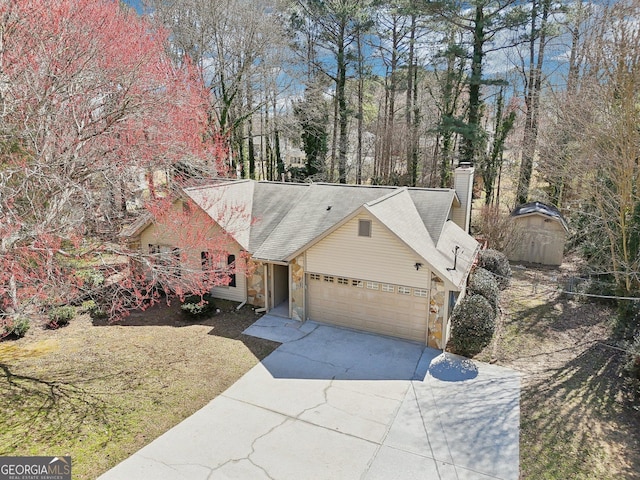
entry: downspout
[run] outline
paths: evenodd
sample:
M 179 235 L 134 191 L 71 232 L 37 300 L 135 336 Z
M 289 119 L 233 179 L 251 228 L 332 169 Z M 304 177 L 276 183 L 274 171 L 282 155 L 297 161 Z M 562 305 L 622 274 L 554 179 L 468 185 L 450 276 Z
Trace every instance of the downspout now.
M 429 342 L 430 321 L 431 311 L 431 295 L 432 297 L 431 288 L 431 281 L 432 275 L 430 267 L 428 271 L 427 288 L 428 295 L 427 298 L 427 327 L 426 332 L 425 345 L 428 346 Z
M 264 267 L 264 274 L 263 276 L 265 284 L 265 311 L 269 311 L 269 298 L 271 294 L 271 289 L 269 273 L 268 274 L 269 268 L 269 264 L 265 262 Z
M 288 315 L 291 320 L 292 316 L 292 266 L 290 262 L 287 267 L 288 276 L 287 280 L 288 286 Z

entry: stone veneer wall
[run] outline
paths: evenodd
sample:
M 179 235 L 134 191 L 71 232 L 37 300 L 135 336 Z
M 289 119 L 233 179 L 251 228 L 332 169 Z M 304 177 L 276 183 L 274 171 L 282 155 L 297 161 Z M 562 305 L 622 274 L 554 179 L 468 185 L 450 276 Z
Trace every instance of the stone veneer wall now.
M 259 262 L 255 262 L 253 274 L 248 277 L 247 282 L 247 303 L 257 307 L 265 307 L 265 289 L 264 268 L 263 264 Z
M 444 323 L 443 319 L 445 308 L 445 286 L 441 279 L 432 273 L 431 280 L 430 301 L 429 310 L 428 333 L 428 346 L 434 348 L 443 349 L 443 327 Z
M 304 281 L 305 272 L 304 269 L 304 256 L 300 255 L 291 262 L 291 273 L 292 277 L 291 282 L 291 295 L 292 319 L 300 321 L 304 321 L 304 302 L 305 298 Z

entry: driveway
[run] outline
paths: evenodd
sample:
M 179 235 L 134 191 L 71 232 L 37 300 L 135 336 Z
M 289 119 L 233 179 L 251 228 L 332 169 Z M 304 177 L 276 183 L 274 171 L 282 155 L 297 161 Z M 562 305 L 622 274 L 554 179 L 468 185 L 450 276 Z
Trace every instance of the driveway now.
M 99 480 L 224 479 L 363 479 L 517 479 L 519 474 L 519 411 L 520 375 L 511 370 L 442 353 L 415 343 L 308 322 L 303 324 L 266 315 L 244 333 L 283 342 L 280 347 L 209 404 L 103 475 Z

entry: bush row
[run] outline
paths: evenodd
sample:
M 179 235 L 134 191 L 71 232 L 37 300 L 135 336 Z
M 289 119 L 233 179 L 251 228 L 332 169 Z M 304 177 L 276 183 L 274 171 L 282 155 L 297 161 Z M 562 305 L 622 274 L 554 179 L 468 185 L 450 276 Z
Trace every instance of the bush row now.
M 512 272 L 507 257 L 503 253 L 490 249 L 480 252 L 478 266 L 471 275 L 467 291 L 467 296 L 458 303 L 453 312 L 451 318 L 452 333 L 450 342 L 450 346 L 454 352 L 466 356 L 472 356 L 478 353 L 490 343 L 494 335 L 499 305 L 499 291 L 509 285 Z

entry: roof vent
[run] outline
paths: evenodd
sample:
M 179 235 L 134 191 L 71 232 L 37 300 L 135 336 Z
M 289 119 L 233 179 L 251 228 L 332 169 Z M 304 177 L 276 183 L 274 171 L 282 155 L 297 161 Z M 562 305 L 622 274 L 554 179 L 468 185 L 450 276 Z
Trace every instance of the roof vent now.
M 332 206 L 330 205 L 329 206 L 328 205 L 326 209 L 327 211 L 331 210 Z

